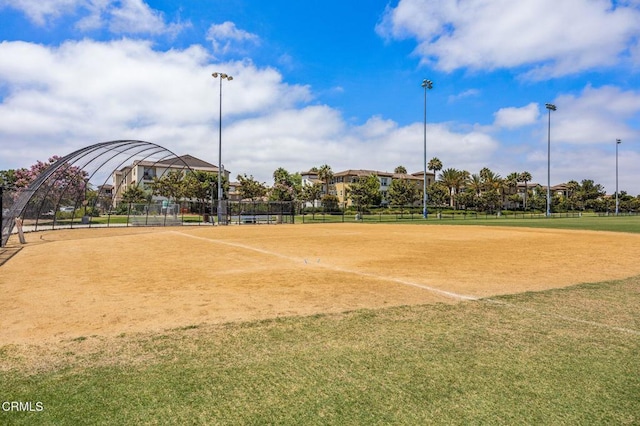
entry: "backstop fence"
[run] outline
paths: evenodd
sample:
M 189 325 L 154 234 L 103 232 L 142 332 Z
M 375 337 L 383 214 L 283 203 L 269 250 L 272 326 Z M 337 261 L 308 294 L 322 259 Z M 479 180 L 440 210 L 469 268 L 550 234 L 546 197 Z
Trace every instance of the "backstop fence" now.
M 217 202 L 212 208 L 210 203 L 202 203 L 187 201 L 176 203 L 157 201 L 145 203 L 133 203 L 122 205 L 117 211 L 100 214 L 95 208 L 88 210 L 85 206 L 71 207 L 62 207 L 55 211 L 37 212 L 27 208 L 18 222 L 25 231 L 97 227 L 148 226 L 211 225 L 236 225 L 289 224 L 295 223 L 295 202 L 261 201 L 234 201 L 224 200 L 219 211 Z M 5 214 L 9 211 L 14 195 L 4 190 L 2 207 L 4 214 L 2 219 L 3 227 L 8 226 L 10 217 Z M 11 220 L 11 230 L 7 229 L 7 234 L 15 231 L 14 224 L 15 220 Z
M 14 225 L 20 224 L 25 231 L 32 231 L 71 228 L 134 226 L 229 225 L 292 224 L 296 222 L 302 223 L 330 223 L 353 222 L 368 223 L 425 221 L 421 207 L 411 206 L 401 206 L 373 207 L 359 211 L 348 209 L 335 210 L 319 208 L 303 208 L 302 204 L 297 202 L 255 201 L 237 201 L 225 200 L 221 203 L 186 201 L 175 203 L 164 201 L 153 201 L 145 203 L 121 204 L 116 211 L 102 211 L 83 204 L 68 205 L 63 207 L 50 206 L 50 211 L 40 206 L 34 209 L 30 203 L 22 211 L 22 216 L 16 218 L 10 214 L 17 198 L 18 192 L 4 187 L 0 212 L 2 225 L 2 246 L 5 245 L 10 234 L 17 231 Z M 428 211 L 428 221 L 448 220 L 459 221 L 485 219 L 533 219 L 546 217 L 544 212 L 530 211 L 502 211 L 494 213 L 478 212 L 470 210 L 440 210 L 433 208 Z M 582 211 L 552 213 L 553 218 L 581 217 Z M 637 212 L 626 212 L 619 215 L 637 215 Z

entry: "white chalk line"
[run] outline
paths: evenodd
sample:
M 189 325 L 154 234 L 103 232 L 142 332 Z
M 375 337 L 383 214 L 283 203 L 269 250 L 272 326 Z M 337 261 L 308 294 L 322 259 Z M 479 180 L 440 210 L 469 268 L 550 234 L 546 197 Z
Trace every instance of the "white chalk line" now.
M 319 261 L 307 263 L 311 266 L 314 266 L 338 272 L 348 273 L 374 279 L 388 281 L 404 285 L 418 288 L 445 296 L 451 298 L 461 300 L 478 300 L 479 297 L 460 294 L 443 290 L 406 280 L 393 277 L 388 277 L 366 272 L 353 270 L 334 266 L 320 263 Z M 217 240 L 193 235 L 177 231 L 168 231 L 168 232 L 217 244 L 225 245 L 253 251 L 264 254 L 273 256 L 291 261 L 296 263 L 301 262 L 307 264 L 306 259 L 284 255 L 280 253 L 258 248 L 243 244 Z
M 493 299 L 466 295 L 450 292 L 421 284 L 397 278 L 381 276 L 376 274 L 342 268 L 310 261 L 309 265 L 315 266 L 339 272 L 349 273 L 369 278 L 388 281 L 418 288 L 459 300 L 482 301 L 511 308 L 533 313 L 539 315 L 557 318 L 565 321 L 579 323 L 626 333 L 636 335 L 640 335 L 640 331 L 621 327 L 612 326 L 607 324 L 561 315 L 524 307 Z M 167 231 L 169 232 L 196 239 L 202 240 L 207 242 L 221 244 L 253 251 L 277 257 L 295 262 L 301 262 L 306 261 L 306 259 L 284 255 L 279 253 L 254 247 L 239 243 L 215 240 L 208 238 L 196 236 L 177 231 Z
M 538 315 L 560 319 L 569 322 L 573 322 L 621 332 L 636 335 L 640 335 L 640 331 L 622 327 L 614 326 L 607 324 L 597 322 L 568 316 L 525 307 L 489 298 L 481 299 L 479 301 L 487 302 L 493 304 L 503 306 L 522 311 L 534 313 Z

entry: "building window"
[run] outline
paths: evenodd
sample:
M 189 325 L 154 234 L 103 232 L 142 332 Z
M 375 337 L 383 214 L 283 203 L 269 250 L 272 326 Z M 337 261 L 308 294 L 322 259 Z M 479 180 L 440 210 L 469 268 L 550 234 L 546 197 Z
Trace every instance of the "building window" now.
M 152 180 L 155 176 L 156 178 L 156 172 L 155 168 L 153 168 L 145 167 L 144 170 L 143 175 L 143 179 L 146 180 Z

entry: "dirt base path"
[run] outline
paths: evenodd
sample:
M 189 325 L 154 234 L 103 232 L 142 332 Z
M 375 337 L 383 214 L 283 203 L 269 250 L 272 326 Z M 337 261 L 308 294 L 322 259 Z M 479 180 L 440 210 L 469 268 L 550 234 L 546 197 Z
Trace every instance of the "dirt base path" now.
M 28 242 L 21 251 L 0 267 L 0 345 L 15 343 L 41 343 L 95 335 L 109 336 L 142 331 L 156 331 L 191 325 L 343 311 L 353 309 L 442 302 L 449 303 L 500 294 L 516 293 L 640 275 L 640 235 L 614 233 L 510 228 L 397 225 L 334 224 L 310 225 L 94 229 L 52 231 L 27 234 Z

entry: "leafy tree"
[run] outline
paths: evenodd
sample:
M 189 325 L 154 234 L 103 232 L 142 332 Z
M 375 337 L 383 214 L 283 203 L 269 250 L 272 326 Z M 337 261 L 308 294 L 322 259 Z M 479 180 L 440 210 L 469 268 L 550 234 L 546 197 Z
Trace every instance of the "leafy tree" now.
M 468 189 L 456 194 L 456 202 L 460 208 L 461 205 L 463 209 L 467 209 L 472 208 L 477 209 L 481 202 L 481 196 L 477 194 L 473 189 Z
M 568 209 L 573 210 L 578 203 L 578 199 L 577 195 L 580 188 L 580 184 L 575 180 L 571 180 L 566 184 L 567 192 L 567 204 Z
M 577 192 L 578 198 L 581 201 L 583 208 L 592 209 L 598 209 L 599 205 L 597 201 L 601 199 L 606 193 L 603 186 L 600 184 L 596 184 L 593 180 L 589 179 L 585 179 L 581 181 L 580 186 Z
M 500 203 L 500 194 L 496 191 L 490 190 L 482 193 L 478 199 L 479 205 L 484 211 L 493 212 Z
M 271 190 L 270 199 L 277 201 L 293 201 L 297 199 L 302 189 L 302 179 L 299 173 L 291 174 L 284 168 L 279 168 L 273 172 L 274 184 Z
M 267 193 L 267 189 L 264 183 L 261 183 L 255 180 L 252 176 L 248 176 L 246 174 L 242 175 L 238 175 L 237 178 L 240 184 L 238 190 L 242 200 L 249 199 L 254 202 L 256 199 L 264 197 Z
M 323 208 L 325 212 L 334 212 L 339 211 L 339 200 L 337 196 L 330 194 L 325 194 L 324 196 L 323 194 L 321 201 Z
M 540 210 L 542 211 L 546 209 L 546 192 L 541 185 L 537 185 L 534 189 L 530 201 L 531 207 L 536 210 Z
M 377 205 L 381 203 L 380 182 L 377 176 L 372 174 L 368 176 L 359 178 L 349 186 L 349 197 L 354 205 L 357 207 L 358 211 L 362 211 L 362 207 L 370 205 Z
M 435 183 L 427 188 L 428 197 L 430 204 L 437 206 L 442 206 L 446 205 L 449 199 L 449 191 L 447 187 L 440 181 L 436 181 Z M 418 196 L 421 197 L 422 195 L 420 189 Z
M 515 193 L 508 196 L 508 201 L 517 207 L 521 201 L 521 198 L 519 194 Z
M 621 201 L 620 206 L 621 211 L 631 212 L 635 211 L 636 212 L 640 211 L 640 195 L 636 196 L 638 197 L 634 197 L 630 196 L 626 197 Z
M 413 182 L 408 179 L 393 179 L 388 191 L 388 196 L 391 204 L 399 206 L 407 206 L 412 205 L 420 199 L 420 195 L 417 187 L 414 182 Z
M 301 198 L 303 201 L 312 203 L 313 207 L 317 206 L 316 205 L 316 201 L 321 199 L 323 192 L 323 187 L 322 183 L 317 182 L 310 185 L 304 186 L 301 192 Z
M 397 174 L 407 174 L 407 170 L 404 166 L 400 165 L 394 169 L 394 173 Z
M 144 203 L 149 200 L 149 194 L 144 191 L 140 186 L 136 185 L 132 185 L 127 188 L 122 194 L 122 199 L 123 203 L 130 204 L 135 204 Z
M 160 177 L 155 176 L 151 185 L 153 194 L 165 197 L 177 203 L 182 200 L 187 192 L 187 186 L 184 173 L 179 170 L 172 170 Z
M 218 177 L 217 173 L 198 170 L 194 170 L 186 175 L 184 180 L 185 190 L 185 197 L 195 199 L 202 205 L 208 205 L 212 199 L 217 198 L 218 190 Z M 229 183 L 224 173 L 221 178 L 224 197 L 227 196 L 229 188 Z
M 16 171 L 12 169 L 8 169 L 10 170 L 1 170 L 0 173 L 0 186 L 2 186 L 6 188 L 14 188 L 17 180 Z

